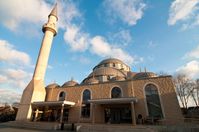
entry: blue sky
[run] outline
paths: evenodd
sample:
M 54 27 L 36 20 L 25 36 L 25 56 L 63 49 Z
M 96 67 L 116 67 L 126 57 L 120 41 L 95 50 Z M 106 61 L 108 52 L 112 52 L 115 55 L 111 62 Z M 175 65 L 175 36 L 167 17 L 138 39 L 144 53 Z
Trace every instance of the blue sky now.
M 45 81 L 46 85 L 55 81 L 60 85 L 72 78 L 80 83 L 91 71 L 94 66 L 98 64 L 101 60 L 112 57 L 116 57 L 122 60 L 129 65 L 134 72 L 138 72 L 140 68 L 144 69 L 146 67 L 148 71 L 151 71 L 156 73 L 163 72 L 173 75 L 177 73 L 182 73 L 186 74 L 191 78 L 199 78 L 199 0 L 164 0 L 160 1 L 148 0 L 105 0 L 99 1 L 95 0 L 81 0 L 77 1 L 63 0 L 58 0 L 59 15 L 58 28 L 58 35 L 54 38 L 49 59 L 49 65 L 46 74 Z M 47 17 L 51 10 L 55 1 L 47 0 L 30 0 L 26 1 L 20 0 L 5 0 L 0 2 L 0 94 L 0 103 L 7 102 L 11 103 L 19 100 L 23 90 L 31 79 L 34 68 L 37 58 L 43 35 L 41 29 L 43 24 L 47 21 Z

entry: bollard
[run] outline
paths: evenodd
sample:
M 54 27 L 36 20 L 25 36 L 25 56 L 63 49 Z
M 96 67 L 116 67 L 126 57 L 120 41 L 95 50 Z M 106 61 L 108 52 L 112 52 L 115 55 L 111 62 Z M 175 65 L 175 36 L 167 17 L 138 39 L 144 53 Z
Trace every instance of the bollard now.
M 64 130 L 64 123 L 61 123 L 61 130 Z
M 75 129 L 74 123 L 72 123 L 71 126 L 71 131 L 74 131 Z

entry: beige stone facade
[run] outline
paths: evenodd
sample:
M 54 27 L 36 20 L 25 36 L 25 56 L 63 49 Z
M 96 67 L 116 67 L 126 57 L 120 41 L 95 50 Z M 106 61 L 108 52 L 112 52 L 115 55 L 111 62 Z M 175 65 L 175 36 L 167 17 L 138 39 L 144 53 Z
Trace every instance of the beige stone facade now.
M 58 101 L 59 97 L 59 93 L 63 92 L 67 93 L 66 94 L 65 100 L 75 102 L 75 105 L 69 109 L 69 118 L 68 122 L 88 122 L 92 123 L 93 117 L 93 112 L 95 115 L 94 123 L 105 123 L 104 114 L 104 109 L 109 106 L 113 105 L 117 105 L 117 107 L 121 107 L 126 106 L 130 108 L 131 102 L 123 104 L 118 103 L 116 104 L 105 104 L 107 105 L 100 104 L 96 104 L 95 107 L 91 107 L 91 114 L 89 118 L 81 118 L 81 110 L 83 91 L 87 89 L 91 91 L 91 100 L 109 99 L 111 100 L 111 89 L 115 87 L 121 88 L 122 94 L 122 98 L 136 97 L 138 101 L 134 103 L 136 121 L 139 114 L 143 115 L 143 120 L 149 116 L 148 111 L 145 93 L 145 86 L 149 84 L 153 84 L 157 87 L 161 104 L 163 116 L 162 120 L 167 124 L 167 121 L 171 123 L 175 123 L 182 120 L 182 116 L 180 108 L 178 102 L 171 76 L 163 76 L 159 77 L 151 77 L 140 79 L 132 79 L 120 81 L 106 82 L 94 84 L 85 84 L 73 86 L 63 87 L 57 87 L 57 85 L 50 87 L 50 84 L 46 89 L 46 97 L 45 101 Z

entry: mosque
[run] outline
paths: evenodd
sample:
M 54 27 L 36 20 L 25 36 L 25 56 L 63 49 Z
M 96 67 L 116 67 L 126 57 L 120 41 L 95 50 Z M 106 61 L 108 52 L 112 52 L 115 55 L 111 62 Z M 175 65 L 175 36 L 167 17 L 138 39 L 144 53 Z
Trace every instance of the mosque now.
M 175 91 L 175 88 L 171 76 L 159 76 L 152 72 L 145 71 L 143 72 L 137 72 L 131 71 L 131 68 L 126 64 L 120 60 L 115 58 L 111 58 L 103 60 L 93 68 L 92 72 L 80 83 L 79 83 L 72 79 L 61 85 L 54 83 L 45 86 L 44 81 L 45 74 L 48 62 L 48 59 L 52 42 L 57 33 L 56 25 L 58 20 L 57 13 L 57 6 L 56 4 L 48 17 L 48 21 L 42 28 L 44 35 L 34 73 L 32 79 L 23 92 L 19 108 L 16 119 L 18 121 L 42 121 L 66 123 L 95 123 L 114 124 L 125 123 L 135 125 L 151 119 L 154 121 L 160 121 L 165 124 L 170 123 L 176 123 L 182 116 Z

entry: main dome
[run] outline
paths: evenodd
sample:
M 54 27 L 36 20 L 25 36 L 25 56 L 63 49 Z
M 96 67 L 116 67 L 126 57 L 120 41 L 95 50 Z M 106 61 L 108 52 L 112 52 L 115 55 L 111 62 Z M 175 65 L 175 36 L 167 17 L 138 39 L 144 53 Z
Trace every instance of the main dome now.
M 108 58 L 110 59 L 106 59 L 102 61 L 97 65 L 93 68 L 93 72 L 89 74 L 87 78 L 85 78 L 82 82 L 83 84 L 87 84 L 89 82 L 94 78 L 100 82 L 104 82 L 114 80 L 118 81 L 125 80 L 127 77 L 127 73 L 130 72 L 130 67 L 120 60 L 115 58 Z M 95 82 L 97 82 L 96 80 Z
M 125 71 L 130 71 L 130 67 L 126 64 L 120 60 L 115 58 L 111 58 L 103 60 L 97 65 L 92 69 L 94 70 L 101 67 L 113 67 L 113 68 Z

